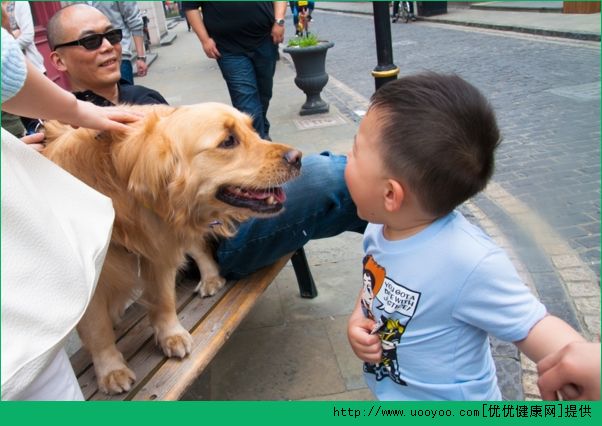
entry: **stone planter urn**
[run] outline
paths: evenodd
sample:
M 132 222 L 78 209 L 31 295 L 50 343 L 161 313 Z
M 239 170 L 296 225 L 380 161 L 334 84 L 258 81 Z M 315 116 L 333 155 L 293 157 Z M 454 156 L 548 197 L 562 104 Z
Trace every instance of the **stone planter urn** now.
M 324 113 L 329 111 L 329 104 L 324 101 L 320 96 L 322 90 L 328 81 L 328 75 L 325 69 L 325 60 L 328 49 L 334 46 L 334 42 L 320 41 L 317 45 L 305 47 L 287 47 L 283 49 L 284 52 L 290 54 L 296 70 L 295 84 L 306 94 L 307 100 L 302 106 L 299 114 L 303 116 L 313 114 Z

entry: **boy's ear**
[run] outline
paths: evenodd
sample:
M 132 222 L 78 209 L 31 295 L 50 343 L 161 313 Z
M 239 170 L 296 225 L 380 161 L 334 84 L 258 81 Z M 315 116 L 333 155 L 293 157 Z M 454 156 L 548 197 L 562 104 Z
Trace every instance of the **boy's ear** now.
M 394 212 L 400 209 L 404 201 L 406 195 L 405 190 L 403 186 L 399 181 L 392 179 L 388 179 L 385 186 L 384 203 L 385 209 L 389 212 Z

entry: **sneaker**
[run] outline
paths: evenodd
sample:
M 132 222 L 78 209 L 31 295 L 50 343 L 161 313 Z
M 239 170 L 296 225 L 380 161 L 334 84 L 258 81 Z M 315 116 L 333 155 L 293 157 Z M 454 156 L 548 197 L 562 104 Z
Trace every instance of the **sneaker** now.
M 395 17 L 392 19 L 392 23 L 396 23 L 398 19 L 399 18 Z
M 413 21 L 416 21 L 416 17 L 412 12 L 410 15 L 410 19 Z

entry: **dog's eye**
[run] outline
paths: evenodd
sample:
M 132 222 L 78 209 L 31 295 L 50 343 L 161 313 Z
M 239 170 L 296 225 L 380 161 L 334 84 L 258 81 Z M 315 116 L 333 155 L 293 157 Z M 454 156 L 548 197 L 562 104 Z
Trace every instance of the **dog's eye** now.
M 227 149 L 231 149 L 235 147 L 239 144 L 239 142 L 234 136 L 230 136 L 230 137 L 222 142 L 219 146 L 219 148 Z

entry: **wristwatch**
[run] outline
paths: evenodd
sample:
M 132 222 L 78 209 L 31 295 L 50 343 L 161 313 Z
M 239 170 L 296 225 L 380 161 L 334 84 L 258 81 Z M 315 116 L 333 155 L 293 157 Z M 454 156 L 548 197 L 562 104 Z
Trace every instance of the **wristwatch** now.
M 277 19 L 275 20 L 275 24 L 276 24 L 280 26 L 284 26 L 285 24 L 285 20 L 283 19 Z

